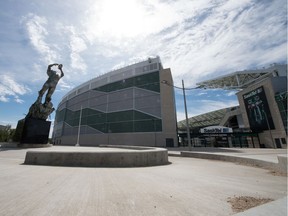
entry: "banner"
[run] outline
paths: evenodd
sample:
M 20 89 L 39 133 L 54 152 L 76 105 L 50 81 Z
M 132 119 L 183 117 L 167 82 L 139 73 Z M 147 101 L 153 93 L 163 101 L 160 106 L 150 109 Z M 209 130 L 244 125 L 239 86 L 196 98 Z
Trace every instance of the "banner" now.
M 249 120 L 250 128 L 253 130 L 268 130 L 270 126 L 270 129 L 275 129 L 273 119 L 272 119 L 266 96 L 263 86 L 260 87 L 254 90 L 243 95 L 243 98 L 247 114 Z

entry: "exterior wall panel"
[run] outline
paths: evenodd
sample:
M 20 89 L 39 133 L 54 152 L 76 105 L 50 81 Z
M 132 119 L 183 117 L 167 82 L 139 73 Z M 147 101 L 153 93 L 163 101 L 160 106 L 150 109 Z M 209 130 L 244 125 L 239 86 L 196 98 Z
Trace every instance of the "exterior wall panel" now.
M 265 92 L 268 108 L 271 112 L 271 117 L 273 120 L 273 125 L 266 121 L 262 122 L 263 126 L 261 131 L 256 131 L 260 133 L 259 134 L 260 143 L 266 147 L 271 148 L 277 148 L 275 140 L 277 139 L 281 140 L 282 139 L 286 139 L 287 135 L 285 129 L 277 103 L 275 99 L 276 94 L 275 89 L 278 91 L 287 91 L 287 85 L 279 85 L 274 89 L 273 85 L 275 77 L 269 77 L 256 84 L 253 85 L 237 93 L 237 95 L 242 115 L 243 119 L 244 127 L 247 128 L 251 128 L 249 119 L 249 115 L 245 107 L 245 102 L 243 98 L 243 94 L 244 95 L 259 88 L 263 88 Z M 282 143 L 281 146 L 277 147 L 287 148 L 287 144 Z M 276 77 L 276 79 L 281 79 L 286 80 L 286 77 Z M 260 147 L 259 145 L 255 147 Z M 277 82 L 280 83 L 282 82 Z M 270 131 L 269 129 L 270 126 Z
M 160 77 L 165 71 L 159 69 L 159 59 L 156 58 L 148 61 L 140 63 L 118 71 L 114 71 L 82 85 L 73 90 L 65 96 L 57 109 L 54 128 L 55 132 L 53 137 L 56 144 L 67 145 L 75 145 L 75 141 L 79 133 L 80 145 L 118 144 L 133 145 L 156 146 L 166 146 L 166 138 L 173 139 L 176 146 L 177 145 L 176 124 L 176 118 L 169 118 L 169 116 L 176 116 L 175 104 L 170 104 L 169 113 L 163 117 L 163 100 L 161 100 L 161 94 L 165 93 L 165 97 L 174 97 L 174 91 L 170 89 L 168 93 L 160 92 Z M 166 75 L 172 79 L 170 69 Z M 163 126 L 163 123 L 174 125 L 171 127 Z M 175 103 L 174 99 L 169 101 L 169 103 Z M 79 127 L 81 117 L 81 127 Z M 164 118 L 168 117 L 168 121 Z

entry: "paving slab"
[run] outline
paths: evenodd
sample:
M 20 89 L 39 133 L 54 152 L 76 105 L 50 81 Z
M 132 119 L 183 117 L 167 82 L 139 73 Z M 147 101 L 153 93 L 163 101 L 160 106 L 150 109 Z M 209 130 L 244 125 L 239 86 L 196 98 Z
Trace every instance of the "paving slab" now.
M 249 196 L 267 198 L 278 200 L 287 196 L 287 177 L 274 175 L 263 169 L 219 161 L 206 160 L 193 158 L 169 157 L 171 164 L 162 166 L 134 168 L 95 168 L 73 167 L 63 167 L 23 165 L 27 149 L 20 149 L 3 149 L 0 153 L 0 215 L 10 216 L 21 215 L 33 216 L 54 215 L 104 215 L 132 215 L 150 215 L 170 216 L 213 215 L 225 216 L 234 214 L 230 205 L 227 201 L 229 197 L 238 196 Z M 279 205 L 283 210 L 288 206 Z

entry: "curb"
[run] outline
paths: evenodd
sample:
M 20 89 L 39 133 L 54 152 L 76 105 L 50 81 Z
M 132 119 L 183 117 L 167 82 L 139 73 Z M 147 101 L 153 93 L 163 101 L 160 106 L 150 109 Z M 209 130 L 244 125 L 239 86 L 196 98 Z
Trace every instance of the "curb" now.
M 225 155 L 213 154 L 204 153 L 190 152 L 182 151 L 181 154 L 182 157 L 190 157 L 202 159 L 219 160 L 224 161 L 237 163 L 245 165 L 249 165 L 251 166 L 258 167 L 278 172 L 285 174 L 287 174 L 287 156 L 278 156 L 278 163 L 275 163 L 256 159 L 250 158 L 241 157 Z

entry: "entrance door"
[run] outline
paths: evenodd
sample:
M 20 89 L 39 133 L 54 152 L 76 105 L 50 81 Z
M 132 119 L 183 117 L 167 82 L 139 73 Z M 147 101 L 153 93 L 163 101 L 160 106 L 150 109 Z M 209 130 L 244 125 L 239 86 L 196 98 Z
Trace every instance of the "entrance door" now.
M 278 148 L 282 148 L 281 143 L 279 138 L 276 138 L 275 141 L 277 149 Z
M 174 147 L 174 139 L 172 138 L 166 138 L 166 147 Z

